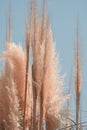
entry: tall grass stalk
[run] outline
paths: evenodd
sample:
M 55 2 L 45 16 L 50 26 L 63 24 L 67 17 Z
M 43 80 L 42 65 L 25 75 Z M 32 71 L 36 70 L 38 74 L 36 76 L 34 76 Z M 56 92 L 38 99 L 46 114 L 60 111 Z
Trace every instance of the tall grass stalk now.
M 25 79 L 25 88 L 24 101 L 24 114 L 23 121 L 24 119 L 23 123 L 24 122 L 23 126 L 23 130 L 25 130 L 25 125 L 26 127 L 25 122 L 25 120 L 26 116 L 25 118 L 26 114 L 26 108 L 27 94 L 27 88 L 28 82 L 27 84 L 28 80 L 29 68 L 29 56 L 30 42 L 30 35 L 27 29 L 26 36 L 26 66 Z
M 79 115 L 80 103 L 80 99 L 81 89 L 82 81 L 82 77 L 81 64 L 81 59 L 79 47 L 79 43 L 78 39 L 79 41 L 78 36 L 78 23 L 77 26 L 77 38 L 76 36 L 77 40 L 76 38 L 76 44 L 75 57 L 75 83 L 76 97 L 76 122 L 77 126 L 76 124 L 76 130 L 80 129 L 78 127 L 79 119 Z
M 42 83 L 40 95 L 40 129 L 39 127 L 40 130 L 44 128 L 41 127 L 43 127 L 43 123 L 45 119 L 44 119 L 43 115 L 44 117 L 44 106 L 43 102 L 44 94 L 44 85 L 43 81 L 44 83 L 45 69 L 45 65 L 46 51 L 46 46 L 47 42 L 46 44 L 47 38 L 46 39 L 47 35 L 46 37 L 47 32 L 46 34 L 47 30 L 46 21 L 45 6 L 45 0 L 43 4 L 42 18 L 41 30 L 41 34 L 40 41 L 41 39 L 40 43 L 43 44 L 44 44 L 44 50 L 43 63 L 43 69 L 42 74 L 43 72 L 42 79 Z
M 39 55 L 36 53 L 36 49 L 38 45 L 38 27 L 39 29 L 38 22 L 37 9 L 36 5 L 36 1 L 34 0 L 33 0 L 32 7 L 33 5 L 32 9 L 33 8 L 32 12 L 33 16 L 33 22 L 32 20 L 33 24 L 32 29 L 33 29 L 32 42 L 33 57 L 32 73 L 32 77 L 34 82 L 33 83 L 33 130 L 35 130 L 37 126 L 36 125 L 36 113 L 37 109 L 36 111 L 36 106 L 37 102 L 36 104 L 37 100 L 37 91 L 36 88 L 37 90 L 36 82 L 37 84 L 37 80 L 38 76 L 37 78 L 38 74 L 37 76 L 37 70 L 35 72 L 35 69 L 37 69 L 37 59 L 36 57 Z

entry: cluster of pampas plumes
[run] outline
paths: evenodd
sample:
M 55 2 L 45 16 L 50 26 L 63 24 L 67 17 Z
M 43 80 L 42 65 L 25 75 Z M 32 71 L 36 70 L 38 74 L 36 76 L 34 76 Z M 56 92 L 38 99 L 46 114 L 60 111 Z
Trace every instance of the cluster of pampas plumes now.
M 61 123 L 61 118 L 59 119 L 61 111 L 61 104 L 63 104 L 64 99 L 66 99 L 67 98 L 61 96 L 61 87 L 63 83 L 63 76 L 60 76 L 59 59 L 56 58 L 55 47 L 53 43 L 52 34 L 50 25 L 48 25 L 45 12 L 45 10 L 43 7 L 42 19 L 40 23 L 37 15 L 37 11 L 35 11 L 35 6 L 34 8 L 34 13 L 33 17 L 34 29 L 32 38 L 33 40 L 32 46 L 33 56 L 33 63 L 32 68 L 33 72 L 32 76 L 34 83 L 35 83 L 33 87 L 35 88 L 34 92 L 35 100 L 34 109 L 38 108 L 39 109 L 34 111 L 38 111 L 38 129 L 41 129 L 42 124 L 45 122 L 48 130 L 51 129 L 55 129 L 59 127 Z M 38 105 L 38 107 L 35 106 L 37 103 Z M 55 104 L 55 109 L 54 107 Z M 35 118 L 34 121 L 36 120 Z M 57 62 L 58 60 L 58 64 Z M 53 122 L 52 120 L 53 118 Z
M 31 5 L 30 24 L 30 26 L 27 25 L 26 32 L 26 52 L 23 52 L 21 46 L 17 45 L 14 43 L 10 42 L 7 43 L 5 51 L 0 57 L 5 59 L 5 69 L 3 73 L 0 78 L 0 117 L 1 127 L 3 127 L 8 130 L 23 130 L 27 129 L 34 130 L 38 129 L 39 130 L 45 129 L 45 125 L 47 130 L 55 130 L 61 126 L 65 124 L 64 123 L 62 119 L 62 106 L 67 98 L 69 96 L 62 96 L 61 86 L 63 85 L 63 81 L 64 77 L 60 75 L 60 71 L 59 58 L 56 58 L 55 46 L 54 45 L 52 37 L 52 33 L 51 28 L 47 21 L 45 11 L 45 7 L 43 7 L 42 15 L 42 19 L 41 21 L 39 20 L 35 1 L 33 1 Z M 33 56 L 33 61 L 32 68 L 30 68 L 29 61 L 29 53 L 30 45 L 32 48 Z M 3 99 L 4 96 L 4 101 Z

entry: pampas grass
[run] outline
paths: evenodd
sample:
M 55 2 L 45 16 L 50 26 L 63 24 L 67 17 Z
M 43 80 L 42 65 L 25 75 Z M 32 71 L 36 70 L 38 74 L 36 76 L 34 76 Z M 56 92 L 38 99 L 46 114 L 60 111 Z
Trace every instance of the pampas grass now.
M 10 73 L 11 70 L 12 72 L 13 80 L 16 85 L 18 93 L 17 95 L 19 100 L 20 106 L 22 111 L 22 115 L 24 111 L 24 103 L 25 87 L 25 76 L 26 60 L 25 53 L 23 52 L 21 47 L 20 46 L 13 43 L 9 44 L 8 43 L 6 51 L 3 56 L 5 58 L 9 61 L 7 62 L 6 63 L 7 66 L 5 66 L 6 68 L 5 67 L 6 72 L 5 72 L 6 74 Z M 27 103 L 26 111 L 27 115 L 25 121 L 26 119 L 26 123 L 27 121 L 29 126 L 30 114 L 30 105 L 29 100 L 31 100 L 30 97 L 30 93 L 31 89 L 30 84 L 31 86 L 31 82 L 30 79 L 31 80 L 30 73 L 29 78 L 27 83 L 28 85 L 27 96 L 28 94 L 27 99 L 26 105 Z M 8 71 L 7 63 L 10 64 L 10 68 Z M 18 72 L 19 70 L 19 74 Z
M 3 126 L 4 129 L 8 130 L 12 130 L 12 129 L 16 130 L 20 130 L 21 127 L 22 115 L 20 108 L 19 101 L 17 94 L 18 94 L 17 91 L 16 85 L 13 80 L 12 75 L 11 66 L 9 63 L 8 66 L 6 73 L 5 71 L 0 78 L 0 122 Z
M 35 0 L 31 1 L 31 7 L 30 20 L 29 24 L 27 19 L 26 27 L 25 40 L 25 45 L 26 49 L 24 52 L 21 46 L 16 44 L 11 41 L 11 37 L 9 35 L 9 39 L 7 42 L 5 51 L 1 56 L 0 54 L 0 58 L 5 60 L 5 67 L 3 71 L 3 74 L 1 74 L 0 81 L 0 117 L 1 127 L 3 127 L 8 130 L 28 130 L 26 129 L 33 130 L 54 130 L 58 129 L 62 126 L 65 126 L 66 122 L 63 118 L 65 117 L 64 111 L 65 109 L 66 108 L 62 109 L 62 107 L 69 96 L 65 95 L 64 97 L 62 88 L 64 81 L 64 76 L 61 76 L 60 71 L 60 67 L 59 58 L 56 54 L 55 46 L 53 42 L 52 36 L 52 32 L 51 27 L 48 22 L 45 10 L 45 4 L 43 4 L 42 17 L 41 21 L 38 16 L 38 12 Z M 32 48 L 32 67 L 30 67 L 30 61 L 29 57 L 30 47 Z M 3 101 L 3 97 L 4 95 L 4 99 Z
M 53 112 L 54 111 L 55 114 L 52 115 L 56 116 L 55 115 L 57 116 L 57 111 L 59 116 L 59 112 L 58 108 L 60 107 L 59 103 L 60 99 L 62 104 L 63 103 L 60 94 L 60 88 L 62 84 L 63 80 L 63 79 L 59 74 L 58 70 L 60 69 L 58 68 L 57 67 L 55 51 L 53 43 L 52 36 L 51 28 L 47 26 L 46 18 L 45 13 L 45 11 L 43 11 L 41 26 L 40 27 L 38 20 L 39 22 L 36 12 L 34 15 L 34 37 L 33 41 L 34 41 L 32 45 L 33 57 L 33 79 L 36 84 L 34 87 L 35 87 L 35 92 L 34 94 L 36 95 L 34 98 L 35 103 L 37 101 L 39 106 L 38 107 L 38 113 L 41 115 L 38 118 L 39 126 L 38 126 L 39 128 L 37 129 L 41 129 L 41 127 L 44 121 L 48 120 L 47 118 L 52 119 L 50 118 L 49 118 L 51 113 L 51 108 Z M 52 98 L 53 96 L 53 101 L 55 105 L 56 105 L 58 101 L 58 106 L 56 106 L 57 110 L 55 113 L 55 111 L 56 109 L 53 110 L 51 107 L 53 106 L 52 102 Z M 55 127 L 51 120 L 48 121 Z M 57 127 L 53 129 L 55 129 L 59 126 L 58 125 L 56 122 L 57 126 Z M 37 92 L 37 96 L 35 93 Z M 49 125 L 49 124 L 48 122 L 47 125 Z M 48 126 L 48 130 L 49 128 L 49 126 Z M 54 97 L 55 94 L 55 99 Z M 35 104 L 34 107 L 36 106 Z M 57 118 L 56 120 L 58 120 Z M 39 121 L 40 119 L 40 123 Z M 51 81 L 53 82 L 50 82 Z M 57 95 L 59 96 L 56 96 Z M 36 97 L 36 100 L 35 98 Z
M 54 118 L 54 120 L 57 120 L 60 115 L 59 113 L 60 109 L 60 104 L 59 102 L 63 103 L 62 100 L 61 96 L 60 95 L 60 88 L 62 84 L 60 83 L 63 83 L 63 79 L 60 75 L 58 71 L 60 69 L 56 67 L 59 67 L 59 63 L 58 65 L 57 62 L 58 58 L 56 61 L 55 49 L 53 44 L 51 43 L 53 42 L 52 39 L 52 33 L 50 27 L 49 27 L 47 35 L 47 39 L 45 53 L 45 61 L 44 72 L 44 76 L 43 87 L 44 85 L 43 93 L 43 97 L 44 113 L 43 111 L 44 115 L 43 118 L 46 119 L 44 118 L 49 118 L 45 120 L 48 120 L 49 119 L 50 124 L 54 126 L 54 130 L 56 126 L 57 125 L 52 124 L 52 119 L 47 116 L 51 116 L 53 114 L 52 118 Z M 49 128 L 48 124 L 49 126 L 48 122 L 47 124 L 48 130 Z M 55 108 L 53 107 L 55 104 Z M 53 82 L 50 82 L 51 81 Z M 48 91 L 45 91 L 46 90 Z M 58 126 L 58 123 L 57 124 Z
M 76 122 L 77 126 L 76 124 L 76 130 L 80 129 L 79 128 L 78 126 L 79 120 L 79 116 L 80 102 L 81 88 L 82 82 L 82 78 L 81 65 L 81 59 L 79 47 L 79 43 L 78 39 L 79 41 L 78 36 L 78 24 L 77 26 L 77 35 L 76 39 L 77 37 L 76 42 L 76 46 L 75 59 L 75 83 L 76 97 Z

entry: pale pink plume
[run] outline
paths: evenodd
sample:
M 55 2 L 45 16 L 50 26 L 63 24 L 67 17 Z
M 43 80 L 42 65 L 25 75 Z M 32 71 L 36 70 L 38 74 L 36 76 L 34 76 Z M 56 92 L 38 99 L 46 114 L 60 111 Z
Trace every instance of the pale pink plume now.
M 7 74 L 8 69 L 7 71 L 8 67 L 7 69 L 8 65 L 7 67 L 7 63 L 11 64 L 10 65 L 10 70 L 8 71 L 12 71 L 13 79 L 13 80 L 16 85 L 18 93 L 17 95 L 19 100 L 22 111 L 23 114 L 24 108 L 24 102 L 25 86 L 25 75 L 26 59 L 25 54 L 20 46 L 13 43 L 9 44 L 8 42 L 6 49 L 6 50 L 2 57 L 4 57 L 6 60 L 7 61 L 6 64 L 5 69 Z M 29 126 L 29 121 L 31 117 L 31 102 L 30 104 L 31 100 L 31 88 L 32 90 L 31 85 L 32 85 L 31 82 L 31 75 L 29 71 L 28 82 L 28 86 L 27 97 L 26 112 L 26 120 Z
M 18 93 L 17 90 L 16 85 L 13 80 L 13 77 L 10 64 L 9 64 L 7 69 L 7 73 L 4 72 L 0 78 L 0 121 L 2 129 L 10 130 L 14 129 L 15 130 L 19 130 L 23 127 L 21 127 L 22 115 L 20 108 L 18 96 L 17 97 Z

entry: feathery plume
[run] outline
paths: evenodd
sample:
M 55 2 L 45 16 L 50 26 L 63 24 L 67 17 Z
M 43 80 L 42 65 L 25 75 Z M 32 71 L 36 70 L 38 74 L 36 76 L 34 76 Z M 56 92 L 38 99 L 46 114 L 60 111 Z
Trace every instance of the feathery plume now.
M 46 44 L 45 55 L 44 73 L 43 86 L 44 86 L 43 93 L 43 109 L 44 107 L 43 115 L 44 113 L 43 118 L 47 120 L 50 119 L 49 121 L 51 125 L 55 126 L 54 129 L 57 129 L 55 128 L 56 126 L 49 117 L 52 116 L 52 119 L 54 119 L 57 126 L 58 128 L 58 122 L 56 123 L 56 121 L 59 121 L 59 117 L 61 116 L 60 113 L 61 113 L 61 109 L 60 109 L 64 99 L 61 95 L 61 87 L 63 84 L 63 78 L 64 77 L 60 76 L 60 72 L 59 63 L 57 63 L 57 61 L 59 62 L 59 59 L 54 58 L 56 57 L 55 49 L 52 38 L 52 32 L 50 26 L 47 33 L 47 40 Z M 48 122 L 46 123 L 49 130 L 49 126 L 50 127 Z M 62 121 L 60 118 L 60 122 Z
M 21 128 L 22 115 L 21 112 L 20 108 L 19 101 L 17 94 L 18 94 L 17 89 L 12 77 L 13 77 L 11 69 L 11 64 L 9 64 L 6 72 L 4 72 L 4 73 L 0 78 L 0 121 L 2 124 L 4 129 L 8 130 L 12 130 L 12 129 L 16 130 L 20 130 Z
M 26 66 L 26 58 L 25 54 L 20 46 L 13 43 L 9 44 L 7 44 L 7 48 L 4 54 L 4 56 L 1 56 L 7 59 L 9 61 L 5 63 L 7 64 L 8 63 L 12 64 L 11 65 L 11 69 L 13 76 L 13 80 L 15 83 L 17 87 L 18 93 L 18 95 L 17 95 L 19 99 L 20 104 L 22 111 L 23 114 L 24 110 L 24 103 L 25 87 L 25 78 L 26 68 L 25 70 Z M 27 94 L 26 109 L 26 120 L 25 118 L 26 122 L 26 125 L 30 125 L 29 122 L 31 117 L 30 116 L 31 111 L 30 113 L 30 106 L 31 108 L 29 101 L 31 101 L 30 96 L 31 88 L 32 84 L 31 83 L 31 74 L 30 74 L 28 78 L 27 84 L 28 84 L 27 90 Z M 8 73 L 8 71 L 6 68 L 6 73 Z M 28 72 L 32 73 L 30 71 Z

